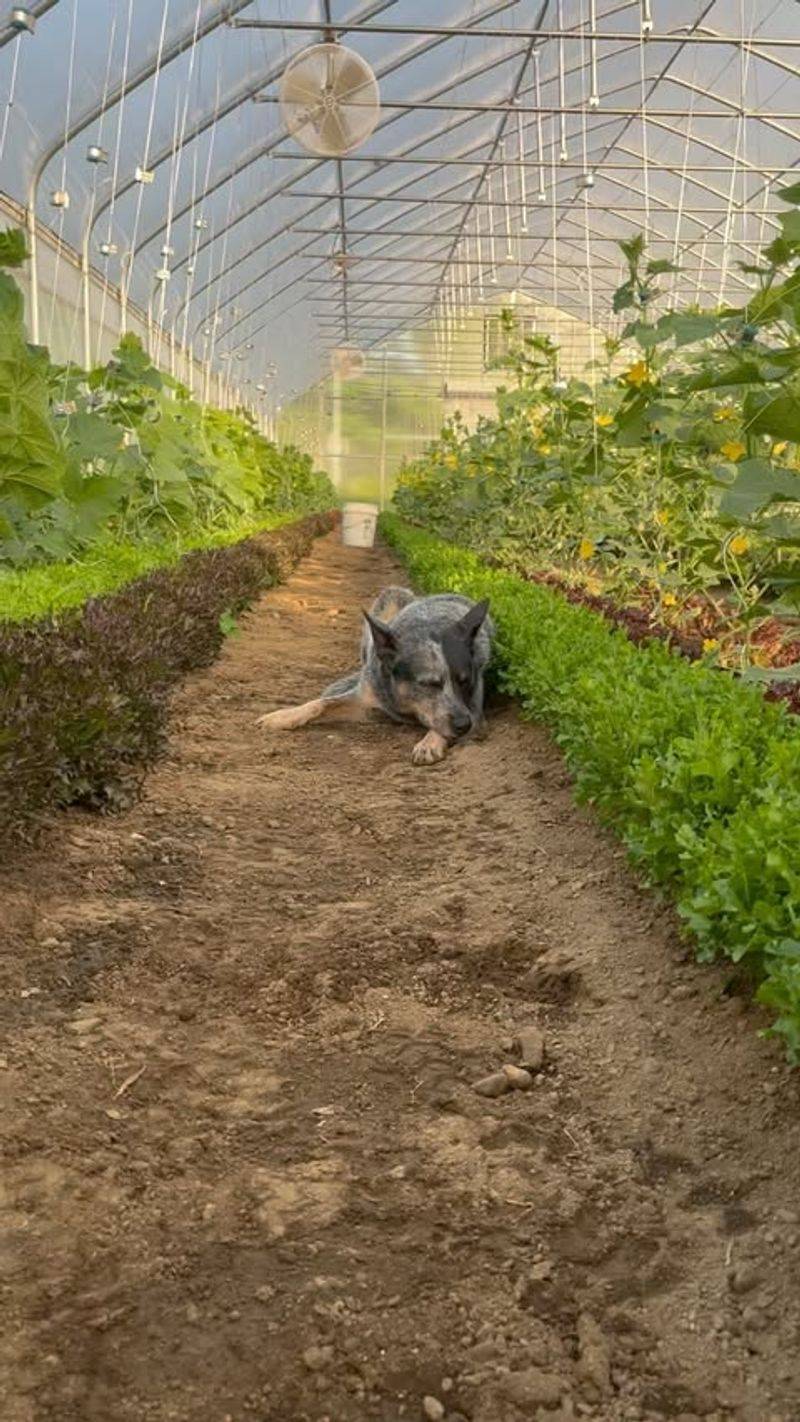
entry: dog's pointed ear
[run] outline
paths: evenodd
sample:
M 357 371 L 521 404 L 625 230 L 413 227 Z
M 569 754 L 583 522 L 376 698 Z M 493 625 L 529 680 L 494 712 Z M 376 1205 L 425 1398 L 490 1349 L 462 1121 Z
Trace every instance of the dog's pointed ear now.
M 380 659 L 384 659 L 395 653 L 397 649 L 397 643 L 395 635 L 390 627 L 372 616 L 368 612 L 364 611 L 363 615 L 370 629 L 376 654 Z
M 489 609 L 489 600 L 482 600 L 472 606 L 456 625 L 456 630 L 468 641 L 473 641 L 486 619 Z

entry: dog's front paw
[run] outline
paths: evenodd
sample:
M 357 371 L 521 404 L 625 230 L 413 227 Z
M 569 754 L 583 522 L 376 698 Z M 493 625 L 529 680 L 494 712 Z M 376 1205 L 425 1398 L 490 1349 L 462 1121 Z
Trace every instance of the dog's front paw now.
M 257 718 L 256 725 L 269 731 L 282 731 L 295 729 L 303 725 L 306 718 L 303 713 L 303 708 L 293 707 L 286 707 Z
M 442 761 L 447 753 L 447 741 L 435 731 L 429 731 L 424 738 L 415 745 L 412 751 L 412 763 L 416 766 L 430 765 Z

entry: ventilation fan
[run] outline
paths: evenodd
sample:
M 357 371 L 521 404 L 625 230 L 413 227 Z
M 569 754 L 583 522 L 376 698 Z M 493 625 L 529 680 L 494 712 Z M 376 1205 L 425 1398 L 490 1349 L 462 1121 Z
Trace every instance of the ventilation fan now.
M 291 61 L 284 72 L 280 87 L 281 112 L 288 131 L 307 150 L 317 155 L 333 157 L 347 154 L 360 146 L 374 132 L 380 112 L 379 91 L 374 72 L 360 55 L 339 43 L 326 42 L 310 46 Z

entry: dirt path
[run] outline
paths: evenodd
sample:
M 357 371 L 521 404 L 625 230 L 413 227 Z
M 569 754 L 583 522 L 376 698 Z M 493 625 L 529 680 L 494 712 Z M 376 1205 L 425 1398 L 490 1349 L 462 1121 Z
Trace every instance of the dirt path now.
M 723 995 L 724 977 L 687 961 L 669 918 L 629 875 L 619 852 L 572 803 L 560 760 L 543 733 L 501 710 L 486 743 L 465 748 L 434 771 L 409 766 L 413 732 L 386 726 L 319 728 L 269 742 L 253 725 L 260 711 L 307 695 L 352 663 L 360 606 L 396 574 L 386 553 L 346 553 L 329 539 L 247 618 L 215 668 L 190 681 L 177 707 L 171 757 L 149 779 L 145 802 L 118 820 L 62 819 L 43 850 L 0 875 L 6 922 L 2 1217 L 3 1422 L 354 1422 L 370 1418 L 497 1422 L 695 1418 L 796 1422 L 800 1415 L 800 1100 L 775 1048 L 756 1039 L 754 1015 Z M 472 1083 L 514 1058 L 510 1039 L 529 1022 L 545 1029 L 547 1058 L 532 1090 L 489 1100 Z

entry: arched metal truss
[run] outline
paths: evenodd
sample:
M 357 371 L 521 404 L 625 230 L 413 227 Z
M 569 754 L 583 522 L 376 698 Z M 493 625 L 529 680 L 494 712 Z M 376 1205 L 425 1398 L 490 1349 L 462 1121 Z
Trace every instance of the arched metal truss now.
M 127 0 L 42 0 L 29 4 L 33 33 L 0 22 L 0 103 L 16 75 L 0 188 L 25 209 L 33 257 L 30 308 L 33 339 L 41 338 L 36 266 L 41 228 L 51 227 L 80 254 L 84 295 L 84 358 L 92 354 L 89 289 L 97 262 L 98 233 L 108 231 L 121 255 L 120 280 L 133 301 L 154 313 L 154 271 L 168 260 L 172 284 L 158 314 L 172 345 L 181 334 L 219 369 L 239 356 L 244 377 L 254 382 L 270 361 L 278 364 L 275 395 L 315 385 L 331 342 L 357 340 L 365 349 L 470 301 L 502 266 L 486 247 L 489 220 L 514 258 L 499 273 L 510 285 L 585 316 L 587 279 L 600 312 L 621 271 L 615 241 L 643 228 L 656 255 L 681 255 L 674 295 L 740 299 L 750 280 L 741 269 L 776 222 L 776 188 L 800 164 L 800 10 L 791 0 L 528 0 L 403 0 L 284 0 L 278 16 L 267 0 L 156 0 L 136 12 Z M 282 129 L 276 87 L 289 57 L 331 32 L 365 54 L 380 81 L 383 113 L 364 149 L 337 160 L 304 154 Z M 114 131 L 117 162 L 88 174 L 83 144 L 103 122 Z M 73 202 L 54 219 L 49 197 L 63 174 Z M 102 80 L 106 57 L 119 63 L 123 31 L 128 62 L 109 87 Z M 149 119 L 148 189 L 137 179 L 146 115 Z M 77 30 L 76 74 L 66 75 L 69 27 Z M 330 248 L 335 245 L 353 264 L 334 271 Z

